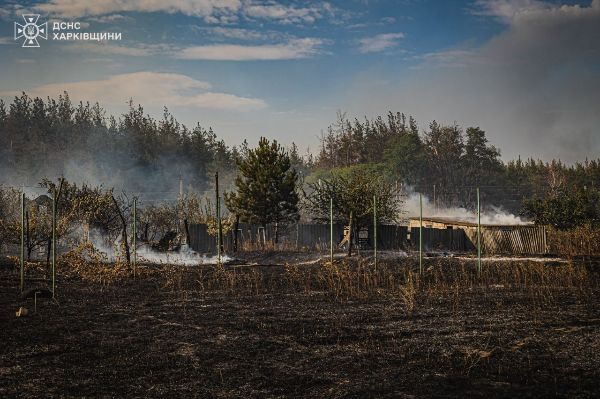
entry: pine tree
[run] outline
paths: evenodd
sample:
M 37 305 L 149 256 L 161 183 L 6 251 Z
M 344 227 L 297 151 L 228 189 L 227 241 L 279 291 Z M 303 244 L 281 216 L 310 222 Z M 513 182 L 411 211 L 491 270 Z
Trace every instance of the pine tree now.
M 298 178 L 296 171 L 292 168 L 289 155 L 274 139 L 271 143 L 265 138 L 261 138 L 257 148 L 249 150 L 244 158 L 237 160 L 239 173 L 235 180 L 236 192 L 225 193 L 225 199 L 227 207 L 244 221 L 258 224 L 264 227 L 272 223 L 278 225 L 298 220 L 298 195 L 296 191 L 296 186 Z M 275 243 L 278 239 L 276 228 Z

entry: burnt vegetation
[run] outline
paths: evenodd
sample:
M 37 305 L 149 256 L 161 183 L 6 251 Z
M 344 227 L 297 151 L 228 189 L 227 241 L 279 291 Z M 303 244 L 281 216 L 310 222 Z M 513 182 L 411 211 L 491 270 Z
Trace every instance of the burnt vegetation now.
M 457 397 L 467 395 L 588 397 L 597 395 L 598 360 L 598 270 L 582 264 L 547 264 L 527 261 L 486 263 L 481 275 L 477 274 L 474 260 L 426 259 L 424 275 L 419 275 L 416 261 L 407 259 L 381 263 L 376 271 L 368 260 L 304 264 L 280 253 L 278 257 L 248 254 L 248 263 L 259 258 L 272 266 L 212 266 L 193 268 L 170 266 L 145 269 L 136 280 L 113 272 L 111 280 L 81 280 L 81 264 L 72 259 L 61 265 L 59 305 L 39 298 L 37 312 L 23 319 L 3 311 L 0 317 L 4 326 L 0 334 L 6 349 L 2 354 L 0 391 L 3 396 L 106 396 L 331 397 L 400 396 L 407 395 Z M 5 271 L 0 296 L 5 311 L 19 294 Z M 114 384 L 116 375 L 129 383 Z

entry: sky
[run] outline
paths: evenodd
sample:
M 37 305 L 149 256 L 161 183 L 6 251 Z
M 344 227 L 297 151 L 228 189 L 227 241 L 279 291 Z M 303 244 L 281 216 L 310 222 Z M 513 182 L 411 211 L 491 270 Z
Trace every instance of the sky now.
M 548 160 L 556 157 L 568 163 L 600 157 L 600 1 L 486 0 L 362 0 L 329 1 L 233 0 L 51 0 L 23 2 L 0 1 L 0 97 L 8 103 L 23 90 L 32 96 L 55 97 L 67 90 L 73 101 L 99 102 L 111 115 L 126 113 L 129 99 L 160 119 L 165 105 L 187 127 L 210 127 L 231 146 L 246 140 L 254 146 L 262 135 L 288 145 L 295 141 L 302 151 L 318 152 L 320 136 L 342 111 L 350 118 L 373 118 L 391 111 L 415 116 L 422 130 L 434 119 L 441 123 L 478 126 L 487 132 L 490 141 L 501 149 L 503 160 L 532 157 Z M 48 22 L 49 39 L 38 38 L 40 48 L 22 48 L 24 38 L 14 39 L 14 22 L 25 24 L 22 14 L 40 14 L 38 23 Z M 122 34 L 119 41 L 53 40 L 53 33 L 113 32 Z M 54 22 L 79 22 L 79 30 L 52 31 Z

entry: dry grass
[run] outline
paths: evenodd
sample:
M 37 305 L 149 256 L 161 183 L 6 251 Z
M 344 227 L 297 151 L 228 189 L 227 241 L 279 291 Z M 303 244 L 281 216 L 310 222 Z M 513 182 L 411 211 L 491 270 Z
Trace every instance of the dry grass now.
M 440 301 L 450 301 L 454 310 L 468 305 L 474 296 L 489 298 L 497 304 L 499 292 L 507 306 L 516 301 L 521 305 L 532 305 L 539 308 L 555 303 L 566 295 L 584 299 L 597 287 L 598 274 L 589 262 L 575 262 L 547 263 L 522 260 L 507 261 L 503 260 L 484 262 L 482 271 L 478 274 L 475 259 L 434 258 L 425 260 L 422 275 L 419 271 L 417 259 L 411 258 L 381 261 L 376 269 L 369 259 L 356 257 L 337 261 L 333 263 L 326 261 L 303 265 L 290 263 L 280 266 L 250 266 L 206 265 L 192 268 L 183 266 L 139 266 L 135 278 L 142 279 L 152 277 L 162 289 L 186 295 L 225 295 L 233 297 L 278 294 L 318 295 L 335 301 L 391 299 L 400 299 L 409 313 L 419 306 L 430 306 Z M 105 285 L 125 282 L 134 278 L 131 267 L 121 259 L 111 263 L 107 261 L 105 255 L 90 245 L 83 244 L 75 249 L 60 256 L 57 265 L 59 275 L 76 276 L 84 280 Z M 45 265 L 33 262 L 26 264 L 26 274 L 48 274 Z
M 502 293 L 506 306 L 518 300 L 520 305 L 539 307 L 548 306 L 562 299 L 566 295 L 572 295 L 584 299 L 594 289 L 596 277 L 586 265 L 573 263 L 548 264 L 528 261 L 497 261 L 485 262 L 481 274 L 477 272 L 475 260 L 445 259 L 428 259 L 422 275 L 418 271 L 418 263 L 412 259 L 380 264 L 376 270 L 368 260 L 340 261 L 333 264 L 326 262 L 310 266 L 301 266 L 293 264 L 266 267 L 254 266 L 231 267 L 219 265 L 194 269 L 172 266 L 163 269 L 164 287 L 177 292 L 193 292 L 207 295 L 216 293 L 235 297 L 272 294 L 317 295 L 336 301 L 360 300 L 365 301 L 387 298 L 398 298 L 403 302 L 407 311 L 411 312 L 418 306 L 430 306 L 440 301 L 451 301 L 455 310 L 468 304 L 474 296 L 488 297 L 498 306 L 498 293 Z
M 105 253 L 97 249 L 90 243 L 82 243 L 72 250 L 63 254 L 58 258 L 57 267 L 61 272 L 61 274 L 70 275 L 76 275 L 84 280 L 106 285 L 127 279 L 133 277 L 133 268 L 123 259 L 119 258 L 114 262 L 108 262 L 107 257 Z M 136 277 L 144 278 L 152 274 L 152 270 L 145 267 L 141 267 L 136 269 Z
M 263 243 L 262 239 L 255 241 L 247 240 L 240 242 L 239 247 L 242 251 L 249 252 L 262 251 L 267 252 L 282 251 L 280 252 L 297 251 L 302 250 L 307 252 L 310 251 L 322 252 L 328 249 L 328 244 L 319 246 L 318 243 L 314 248 L 310 248 L 306 247 L 299 249 L 295 242 L 291 241 L 283 241 L 276 243 L 272 240 L 267 240 Z
M 600 228 L 595 228 L 590 225 L 586 225 L 567 231 L 563 231 L 552 229 L 548 229 L 548 245 L 551 253 L 555 253 L 567 257 L 572 258 L 578 256 L 584 256 L 589 257 L 596 256 L 600 256 Z

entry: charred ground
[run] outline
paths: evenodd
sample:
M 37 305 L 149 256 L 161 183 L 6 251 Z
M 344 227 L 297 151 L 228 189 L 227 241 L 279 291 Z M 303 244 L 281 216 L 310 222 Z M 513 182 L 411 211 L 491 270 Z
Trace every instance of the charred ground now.
M 600 365 L 600 305 L 596 267 L 590 264 L 515 262 L 488 262 L 481 278 L 476 275 L 473 262 L 448 259 L 427 259 L 423 278 L 406 270 L 415 270 L 415 259 L 388 260 L 375 271 L 365 259 L 331 266 L 296 253 L 282 258 L 297 259 L 281 265 L 282 256 L 253 254 L 225 268 L 152 266 L 144 277 L 101 283 L 92 282 L 72 273 L 59 273 L 57 301 L 39 300 L 37 313 L 15 319 L 16 307 L 26 305 L 33 314 L 33 300 L 19 300 L 18 278 L 12 265 L 3 265 L 0 294 L 1 324 L 0 397 L 383 397 L 542 396 L 597 397 Z

